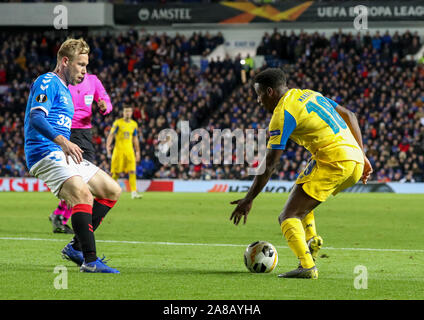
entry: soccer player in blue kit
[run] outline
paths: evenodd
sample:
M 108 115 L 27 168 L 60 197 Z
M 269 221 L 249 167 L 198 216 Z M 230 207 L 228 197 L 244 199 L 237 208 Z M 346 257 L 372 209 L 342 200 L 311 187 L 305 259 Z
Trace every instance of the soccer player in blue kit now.
M 121 188 L 109 175 L 89 161 L 83 159 L 80 147 L 69 141 L 74 110 L 71 94 L 68 88 L 69 84 L 75 85 L 82 82 L 87 71 L 89 56 L 89 47 L 83 39 L 67 39 L 61 46 L 57 54 L 57 64 L 54 72 L 49 72 L 38 77 L 31 87 L 25 114 L 25 152 L 27 165 L 31 175 L 43 180 L 54 195 L 60 199 L 65 200 L 72 209 L 71 221 L 75 236 L 72 240 L 62 251 L 62 256 L 80 266 L 80 272 L 103 273 L 119 273 L 119 271 L 107 265 L 104 260 L 97 257 L 94 233 L 108 212 L 116 204 L 121 192 Z

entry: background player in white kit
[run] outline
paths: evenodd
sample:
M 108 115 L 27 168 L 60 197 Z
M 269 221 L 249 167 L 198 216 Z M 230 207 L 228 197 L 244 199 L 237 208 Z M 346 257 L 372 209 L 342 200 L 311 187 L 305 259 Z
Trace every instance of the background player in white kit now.
M 57 54 L 57 64 L 54 72 L 50 72 L 42 75 L 32 84 L 25 115 L 25 152 L 27 165 L 32 175 L 44 181 L 51 191 L 60 199 L 65 200 L 72 209 L 71 223 L 75 233 L 74 241 L 66 245 L 62 252 L 62 256 L 81 266 L 80 271 L 87 272 L 119 273 L 120 272 L 106 265 L 103 259 L 97 258 L 94 232 L 110 209 L 114 206 L 120 195 L 122 189 L 110 176 L 89 161 L 83 159 L 82 155 L 83 151 L 75 144 L 69 141 L 74 108 L 68 85 L 80 83 L 84 78 L 88 61 L 89 47 L 83 39 L 67 39 L 61 46 Z M 107 205 L 93 208 L 93 197 Z

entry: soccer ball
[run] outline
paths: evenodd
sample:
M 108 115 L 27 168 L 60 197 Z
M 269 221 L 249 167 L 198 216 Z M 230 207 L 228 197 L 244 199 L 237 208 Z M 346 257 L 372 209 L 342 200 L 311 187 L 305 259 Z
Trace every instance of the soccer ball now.
M 246 249 L 244 253 L 244 261 L 247 268 L 250 272 L 257 273 L 268 273 L 272 271 L 276 266 L 278 262 L 278 256 L 277 252 L 275 248 L 271 243 L 264 241 L 257 241 L 250 244 Z

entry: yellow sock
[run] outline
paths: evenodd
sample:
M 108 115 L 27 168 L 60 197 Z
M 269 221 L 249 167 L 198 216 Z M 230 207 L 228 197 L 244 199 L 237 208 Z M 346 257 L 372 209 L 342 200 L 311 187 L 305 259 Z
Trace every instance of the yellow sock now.
M 296 218 L 290 218 L 283 221 L 281 225 L 281 229 L 283 234 L 287 241 L 290 248 L 294 253 L 300 261 L 301 266 L 304 268 L 311 268 L 315 266 L 313 259 L 309 251 L 305 238 L 305 232 L 303 228 L 301 220 Z
M 133 174 L 129 174 L 129 181 L 130 191 L 132 192 L 136 191 L 136 175 L 135 173 Z
M 302 222 L 303 228 L 305 232 L 305 240 L 307 241 L 314 237 L 315 236 L 317 236 L 315 220 L 314 215 L 314 211 L 310 211 L 302 220 Z
M 119 174 L 115 173 L 112 173 L 112 178 L 117 181 L 119 177 Z

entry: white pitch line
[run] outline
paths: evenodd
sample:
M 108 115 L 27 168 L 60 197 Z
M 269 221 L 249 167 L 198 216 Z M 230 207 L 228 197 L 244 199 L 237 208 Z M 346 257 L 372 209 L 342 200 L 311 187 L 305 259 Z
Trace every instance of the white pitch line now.
M 246 245 L 240 244 L 221 244 L 199 243 L 188 243 L 166 242 L 158 242 L 136 241 L 114 240 L 96 240 L 96 242 L 105 243 L 131 244 L 154 245 L 184 246 L 200 246 L 223 247 L 246 247 Z M 415 252 L 424 253 L 424 249 L 394 249 L 372 248 L 345 248 L 325 247 L 322 249 L 329 250 L 356 251 L 366 251 L 389 252 Z M 59 239 L 37 238 L 10 237 L 0 237 L 0 240 L 25 241 L 39 241 L 62 242 L 66 242 L 66 239 Z M 289 248 L 286 246 L 274 246 L 277 248 Z

